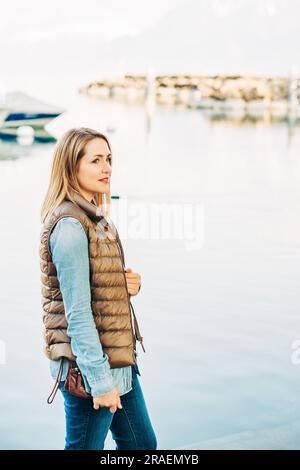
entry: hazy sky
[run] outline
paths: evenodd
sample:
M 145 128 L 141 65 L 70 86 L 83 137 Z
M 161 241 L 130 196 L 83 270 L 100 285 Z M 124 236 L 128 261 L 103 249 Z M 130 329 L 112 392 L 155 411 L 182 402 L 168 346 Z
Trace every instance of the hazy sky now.
M 81 35 L 85 37 L 102 36 L 109 39 L 125 34 L 136 34 L 163 15 L 165 11 L 183 2 L 183 0 L 153 0 L 149 1 L 135 0 L 87 0 L 83 2 L 78 0 L 51 0 L 51 2 L 42 2 L 38 0 L 14 0 L 6 2 L 1 2 L 0 33 L 0 43 L 2 47 L 6 44 L 26 43 L 31 44 L 43 39 L 61 38 Z
M 12 0 L 1 2 L 0 33 L 0 49 L 9 44 L 27 43 L 31 44 L 43 39 L 47 39 L 80 36 L 89 37 L 98 36 L 112 39 L 124 34 L 137 34 L 161 17 L 167 10 L 184 3 L 184 0 L 153 0 L 149 1 L 143 0 L 87 0 L 83 2 L 78 0 L 51 0 L 51 2 L 42 2 L 38 0 Z M 283 3 L 288 7 L 289 0 L 261 0 L 257 2 L 253 0 L 253 8 L 260 14 L 276 15 L 278 9 Z M 232 13 L 236 7 L 243 3 L 243 0 L 207 0 L 213 7 L 216 14 L 220 16 Z
M 63 86 L 75 88 L 106 75 L 112 76 L 127 73 L 144 73 L 149 64 L 159 73 L 260 73 L 287 74 L 291 66 L 300 68 L 299 44 L 300 40 L 299 20 L 300 16 L 300 0 L 102 0 L 52 0 L 48 2 L 37 0 L 2 0 L 0 14 L 0 90 L 19 89 L 32 91 L 42 96 L 51 89 L 54 97 L 61 92 Z

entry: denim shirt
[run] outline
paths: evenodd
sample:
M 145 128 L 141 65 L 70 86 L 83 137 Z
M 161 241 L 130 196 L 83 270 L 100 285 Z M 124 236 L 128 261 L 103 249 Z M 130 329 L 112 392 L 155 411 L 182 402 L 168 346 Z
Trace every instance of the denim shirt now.
M 91 292 L 89 272 L 90 272 L 87 236 L 79 220 L 70 216 L 59 219 L 50 236 L 49 246 L 56 269 L 63 300 L 65 313 L 68 325 L 66 334 L 70 337 L 72 351 L 82 375 L 86 389 L 93 396 L 100 396 L 116 388 L 120 396 L 132 390 L 132 372 L 131 365 L 118 368 L 111 369 L 108 360 L 108 355 L 103 351 L 92 313 L 91 304 Z M 60 360 L 50 360 L 50 371 L 52 376 L 55 380 L 59 372 Z M 64 357 L 61 381 L 66 379 L 68 367 L 68 359 Z

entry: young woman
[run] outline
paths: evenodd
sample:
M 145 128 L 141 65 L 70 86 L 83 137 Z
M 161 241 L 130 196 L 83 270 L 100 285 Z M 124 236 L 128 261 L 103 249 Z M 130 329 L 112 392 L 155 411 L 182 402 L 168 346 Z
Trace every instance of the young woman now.
M 136 338 L 145 352 L 130 297 L 139 293 L 142 278 L 130 268 L 125 270 L 124 254 L 118 232 L 109 217 L 110 193 L 110 184 L 112 169 L 112 149 L 107 137 L 95 130 L 87 128 L 74 128 L 65 133 L 57 143 L 55 148 L 49 185 L 41 210 L 42 225 L 40 247 L 40 256 L 45 352 L 50 361 L 51 376 L 57 381 L 47 403 L 51 403 L 58 388 L 63 395 L 66 421 L 65 450 L 78 449 L 104 449 L 105 438 L 110 429 L 117 449 L 157 449 L 157 442 L 147 409 L 138 377 L 140 373 L 137 365 Z M 70 361 L 75 361 L 83 380 L 85 390 L 91 397 L 79 397 L 64 388 Z M 132 324 L 131 307 L 134 318 L 134 329 Z

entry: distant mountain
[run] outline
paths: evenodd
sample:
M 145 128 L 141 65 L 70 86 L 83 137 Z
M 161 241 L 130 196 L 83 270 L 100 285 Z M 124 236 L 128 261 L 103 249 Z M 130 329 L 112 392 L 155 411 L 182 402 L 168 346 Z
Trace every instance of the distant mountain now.
M 1 65 L 0 88 L 2 79 L 5 87 L 12 89 L 18 88 L 31 94 L 39 90 L 39 97 L 46 96 L 45 91 L 51 90 L 50 101 L 64 89 L 77 89 L 90 81 L 123 73 L 145 73 L 150 66 L 156 74 L 188 73 L 209 74 L 276 74 L 287 75 L 292 65 L 296 66 L 300 76 L 300 0 L 183 0 L 141 33 L 135 36 L 122 36 L 112 41 L 107 41 L 107 37 L 99 31 L 94 37 L 74 34 L 62 38 L 45 38 L 31 44 L 25 41 L 21 44 L 10 41 L 1 43 Z
M 135 73 L 144 72 L 149 64 L 158 73 L 230 73 L 287 74 L 292 65 L 299 67 L 300 73 L 300 55 L 299 51 L 300 37 L 300 0 L 188 0 L 167 13 L 156 23 L 138 36 L 120 38 L 102 46 L 98 55 L 103 62 L 112 64 L 117 60 L 124 59 L 124 70 Z
M 7 68 L 12 72 L 22 74 L 27 71 L 31 70 L 42 75 L 46 72 L 53 74 L 57 73 L 74 72 L 83 68 L 90 70 L 95 69 L 95 63 L 93 59 L 98 52 L 100 47 L 104 44 L 106 39 L 100 34 L 94 37 L 68 37 L 56 40 L 55 38 L 42 39 L 31 44 L 27 44 L 24 40 L 24 44 L 8 44 L 5 48 L 2 44 L 1 64 L 4 69 Z

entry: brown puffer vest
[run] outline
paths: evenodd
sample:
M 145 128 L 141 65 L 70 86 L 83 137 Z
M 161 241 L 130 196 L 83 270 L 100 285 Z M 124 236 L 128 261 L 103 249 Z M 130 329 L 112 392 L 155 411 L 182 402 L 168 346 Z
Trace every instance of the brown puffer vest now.
M 130 300 L 125 275 L 125 264 L 123 248 L 115 226 L 101 215 L 98 215 L 97 206 L 89 202 L 81 195 L 73 191 L 72 196 L 74 202 L 67 197 L 45 220 L 40 235 L 40 259 L 42 290 L 43 322 L 43 334 L 46 344 L 44 350 L 48 359 L 57 360 L 65 356 L 71 360 L 76 360 L 71 348 L 70 339 L 67 334 L 67 320 L 65 315 L 63 301 L 56 270 L 49 247 L 49 241 L 50 235 L 56 224 L 61 218 L 69 216 L 76 218 L 81 222 L 88 239 L 90 271 L 91 301 L 91 307 L 99 337 L 103 350 L 108 355 L 110 367 L 115 368 L 136 364 L 136 338 L 145 352 L 134 311 Z M 133 328 L 130 307 L 133 312 L 135 332 Z

